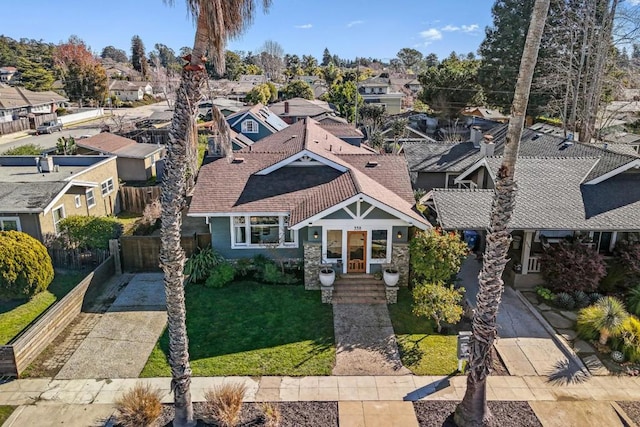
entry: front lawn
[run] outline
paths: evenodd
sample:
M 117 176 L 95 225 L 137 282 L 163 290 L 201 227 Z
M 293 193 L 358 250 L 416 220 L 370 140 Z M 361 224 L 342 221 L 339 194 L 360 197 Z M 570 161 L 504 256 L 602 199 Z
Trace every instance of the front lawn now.
M 330 305 L 323 305 L 318 291 L 305 291 L 302 286 L 265 285 L 252 282 L 235 282 L 222 289 L 212 289 L 199 285 L 189 285 L 186 290 L 187 325 L 193 374 L 198 376 L 249 375 L 287 375 L 294 376 L 317 375 L 330 375 L 335 361 L 335 353 L 332 309 Z M 166 330 L 151 354 L 140 377 L 170 376 L 170 370 L 166 357 L 168 350 L 168 336 Z
M 0 345 L 6 344 L 28 326 L 56 301 L 62 298 L 82 280 L 86 275 L 86 273 L 73 272 L 64 274 L 56 272 L 54 279 L 46 291 L 39 293 L 29 300 L 18 300 L 0 301 Z
M 15 409 L 17 407 L 13 406 L 0 405 L 0 425 L 1 427 L 4 423 L 9 417 Z
M 414 316 L 411 311 L 412 299 L 410 291 L 405 288 L 401 288 L 398 293 L 398 304 L 389 305 L 390 317 L 396 334 L 402 363 L 416 375 L 448 375 L 454 373 L 457 369 L 457 335 L 436 334 L 435 324 L 429 319 Z

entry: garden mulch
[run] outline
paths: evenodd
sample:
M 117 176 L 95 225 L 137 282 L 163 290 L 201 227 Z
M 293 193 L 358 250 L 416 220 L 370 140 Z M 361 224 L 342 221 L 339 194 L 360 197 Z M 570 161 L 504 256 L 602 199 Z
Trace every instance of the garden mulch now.
M 274 402 L 270 404 L 278 408 L 281 414 L 281 418 L 280 427 L 338 427 L 338 402 L 310 402 Z M 266 426 L 266 420 L 260 407 L 260 403 L 245 403 L 242 408 L 241 419 L 237 427 L 251 427 Z M 164 404 L 161 417 L 157 424 L 159 426 L 171 427 L 174 414 L 174 409 L 173 405 Z M 218 424 L 203 421 L 203 412 L 204 406 L 202 402 L 192 404 L 194 407 L 194 415 L 198 422 L 197 426 L 201 427 L 210 426 L 218 426 Z
M 634 422 L 640 426 L 640 401 L 618 401 L 617 403 L 624 411 L 629 418 Z
M 494 419 L 493 426 L 508 427 L 542 427 L 542 425 L 527 402 L 517 401 L 489 401 L 488 405 L 493 415 Z M 453 420 L 453 413 L 459 401 L 418 401 L 413 404 L 420 427 L 457 427 Z

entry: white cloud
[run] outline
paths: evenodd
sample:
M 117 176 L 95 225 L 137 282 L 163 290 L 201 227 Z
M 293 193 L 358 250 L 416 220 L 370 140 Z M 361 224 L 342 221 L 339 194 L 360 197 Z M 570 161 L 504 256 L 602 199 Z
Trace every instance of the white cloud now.
M 304 24 L 302 25 L 296 25 L 295 28 L 302 29 L 308 29 L 312 28 L 312 24 Z
M 470 25 L 462 25 L 462 31 L 466 33 L 470 33 L 475 32 L 479 29 L 479 25 L 477 24 L 472 24 Z
M 462 28 L 455 26 L 451 25 L 447 25 L 440 30 L 447 32 L 453 32 L 458 31 Z
M 429 42 L 442 39 L 442 35 L 441 31 L 435 28 L 431 28 L 424 31 L 420 32 L 420 36 L 428 42 Z
M 640 5 L 640 0 L 629 0 L 629 2 L 632 6 L 636 6 Z
M 347 28 L 350 28 L 356 25 L 359 25 L 364 23 L 364 21 L 360 20 L 350 21 L 347 25 L 346 24 Z

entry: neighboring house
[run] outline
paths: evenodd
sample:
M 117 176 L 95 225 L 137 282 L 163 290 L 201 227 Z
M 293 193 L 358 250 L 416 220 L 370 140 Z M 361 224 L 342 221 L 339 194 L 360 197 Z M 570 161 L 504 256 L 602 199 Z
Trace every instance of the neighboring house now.
M 289 124 L 292 124 L 307 117 L 313 117 L 321 115 L 325 113 L 333 113 L 335 112 L 326 101 L 316 100 L 309 100 L 301 98 L 293 98 L 291 99 L 271 104 L 269 107 L 270 111 L 277 115 L 285 122 Z
M 147 82 L 142 82 L 122 80 L 113 80 L 109 85 L 109 94 L 117 96 L 122 101 L 137 101 L 142 100 L 145 94 L 148 95 L 153 96 L 153 88 L 151 84 Z
M 632 150 L 636 152 L 634 153 L 640 154 L 640 135 L 638 134 L 623 132 L 618 132 L 610 134 L 604 136 L 604 141 L 615 144 L 628 146 Z
M 433 143 L 437 141 L 417 129 L 409 125 L 405 125 L 402 131 L 399 135 L 394 135 L 394 130 L 392 124 L 388 122 L 388 127 L 381 132 L 382 137 L 385 144 L 400 144 L 396 151 L 401 152 L 405 143 L 410 142 L 428 142 Z
M 7 83 L 11 81 L 14 76 L 17 72 L 17 68 L 15 67 L 8 66 L 6 67 L 0 67 L 0 83 Z
M 324 83 L 324 81 L 321 77 L 314 75 L 303 75 L 301 76 L 296 76 L 292 79 L 295 80 L 299 80 L 303 81 L 309 85 L 311 86 Z
M 225 117 L 230 115 L 236 113 L 246 107 L 243 103 L 235 100 L 219 97 L 212 100 L 203 101 L 198 105 L 200 115 L 205 117 L 207 120 L 211 120 L 211 109 L 214 104 L 217 107 Z
M 231 161 L 220 159 L 201 167 L 188 215 L 205 218 L 210 227 L 213 248 L 228 259 L 246 258 L 261 254 L 271 258 L 304 260 L 306 289 L 319 289 L 318 275 L 321 264 L 333 264 L 341 274 L 376 272 L 385 264 L 392 264 L 399 268 L 403 285 L 407 286 L 409 265 L 408 240 L 410 228 L 428 229 L 430 225 L 415 208 L 415 202 L 403 156 L 374 154 L 366 149 L 348 144 L 320 127 L 316 121 L 307 118 L 236 153 Z
M 363 133 L 352 124 L 346 123 L 334 122 L 326 120 L 319 123 L 320 127 L 346 142 L 352 145 L 360 147 L 363 142 L 364 138 Z
M 254 142 L 260 139 L 280 131 L 288 126 L 282 119 L 275 114 L 267 107 L 261 104 L 257 104 L 253 106 L 242 110 L 226 117 L 227 122 L 232 130 L 243 135 Z
M 225 85 L 225 95 L 234 98 L 239 101 L 245 98 L 250 91 L 256 86 L 266 83 L 268 79 L 266 75 L 241 75 L 238 82 L 231 82 L 230 85 Z
M 505 123 L 509 120 L 509 116 L 502 114 L 499 110 L 486 108 L 486 107 L 473 106 L 464 108 L 460 113 L 464 116 L 477 117 L 501 123 Z
M 133 140 L 110 133 L 104 132 L 88 138 L 82 139 L 76 141 L 80 154 L 98 155 L 111 155 L 116 156 L 117 169 L 119 178 L 124 181 L 145 181 L 157 175 L 156 166 L 156 162 L 165 156 L 165 149 L 162 145 L 139 143 Z
M 0 156 L 0 229 L 22 231 L 41 241 L 45 235 L 58 232 L 58 224 L 60 220 L 71 215 L 85 215 L 102 216 L 119 213 L 118 195 L 119 183 L 115 156 L 58 156 L 38 157 L 36 162 L 33 156 Z
M 6 122 L 18 119 L 20 117 L 25 117 L 31 114 L 36 115 L 54 113 L 56 109 L 69 100 L 52 91 L 34 92 L 21 87 L 14 87 L 0 84 L 0 122 Z
M 509 254 L 511 260 L 506 277 L 517 286 L 529 287 L 542 283 L 540 256 L 545 246 L 568 240 L 577 240 L 592 247 L 602 254 L 611 255 L 618 241 L 640 236 L 640 158 L 626 157 L 601 150 L 601 157 L 594 152 L 588 157 L 519 157 L 517 162 L 516 177 L 518 188 L 513 216 L 509 224 L 514 239 Z M 432 204 L 439 225 L 446 230 L 473 230 L 483 233 L 488 228 L 495 176 L 502 161 L 502 157 L 487 157 L 478 161 L 455 180 L 459 182 L 470 180 L 476 182 L 477 189 L 434 189 L 431 196 Z
M 358 88 L 360 94 L 363 98 L 365 103 L 369 103 L 384 106 L 386 113 L 391 115 L 401 113 L 402 100 L 404 96 L 403 93 L 392 91 L 389 79 L 387 78 L 375 77 L 377 78 L 371 78 L 359 83 Z

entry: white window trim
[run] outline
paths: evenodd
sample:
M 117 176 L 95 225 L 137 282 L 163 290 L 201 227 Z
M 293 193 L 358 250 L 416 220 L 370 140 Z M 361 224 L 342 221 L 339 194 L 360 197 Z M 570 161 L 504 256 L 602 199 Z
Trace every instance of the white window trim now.
M 87 202 L 87 207 L 90 209 L 96 206 L 95 193 L 93 189 L 93 188 L 86 190 L 85 194 Z M 93 203 L 90 203 L 89 200 L 90 200 L 88 196 L 89 193 L 93 194 L 92 195 Z
M 106 180 L 102 182 L 101 183 L 101 191 L 102 197 L 104 197 L 110 194 L 114 191 L 115 187 L 113 180 L 113 177 L 111 177 Z M 103 187 L 106 183 L 107 187 L 107 191 L 105 192 Z M 109 185 L 109 181 L 110 183 L 112 185 Z M 110 189 L 108 188 L 111 187 Z
M 81 196 L 79 195 L 75 195 L 74 198 L 75 207 L 78 208 L 80 208 L 82 205 L 81 200 Z
M 17 231 L 22 231 L 20 219 L 19 217 L 0 217 L 0 231 L 4 230 L 4 226 L 3 223 L 5 221 L 15 221 L 17 225 Z
M 241 125 L 242 134 L 243 133 L 252 134 L 259 133 L 259 126 L 257 121 L 252 119 L 248 119 L 244 121 L 243 121 Z M 252 127 L 251 131 L 249 128 L 250 123 Z
M 63 219 L 66 218 L 66 213 L 64 205 L 60 205 L 56 207 L 55 207 L 51 210 L 52 220 L 53 218 L 54 230 L 56 235 L 60 234 L 60 232 L 58 229 L 58 223 Z M 59 209 L 62 209 L 62 214 L 60 220 L 60 221 L 56 222 L 54 212 Z
M 290 227 L 289 230 L 293 232 L 293 242 L 284 242 L 284 218 L 289 215 L 278 214 L 272 215 L 266 215 L 251 214 L 247 215 L 235 215 L 230 217 L 230 240 L 232 249 L 246 249 L 265 248 L 290 249 L 299 247 L 299 234 L 298 230 L 292 230 Z M 274 244 L 254 244 L 250 242 L 251 236 L 251 227 L 250 218 L 253 216 L 278 216 L 279 238 L 279 243 L 276 247 Z M 244 225 L 247 242 L 245 243 L 236 243 L 235 238 L 235 229 L 234 218 L 236 217 L 244 217 L 245 221 Z

